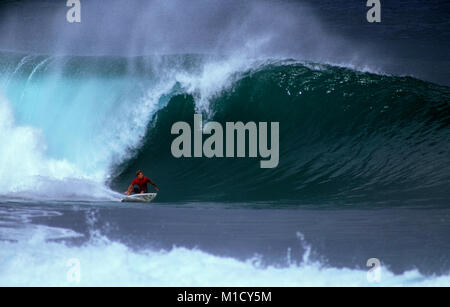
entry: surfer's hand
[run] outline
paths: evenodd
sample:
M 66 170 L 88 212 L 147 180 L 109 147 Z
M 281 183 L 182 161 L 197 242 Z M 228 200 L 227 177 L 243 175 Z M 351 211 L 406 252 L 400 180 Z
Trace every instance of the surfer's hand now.
M 156 189 L 154 190 L 159 191 L 159 188 L 157 187 L 154 188 Z
M 141 194 L 145 194 L 144 191 L 141 191 L 140 195 Z

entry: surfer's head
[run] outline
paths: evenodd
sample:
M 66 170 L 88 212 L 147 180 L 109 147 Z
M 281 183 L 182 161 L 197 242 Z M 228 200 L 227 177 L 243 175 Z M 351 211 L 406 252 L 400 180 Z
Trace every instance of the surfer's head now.
M 139 178 L 143 178 L 144 176 L 143 171 L 142 170 L 138 170 L 136 173 L 136 176 Z

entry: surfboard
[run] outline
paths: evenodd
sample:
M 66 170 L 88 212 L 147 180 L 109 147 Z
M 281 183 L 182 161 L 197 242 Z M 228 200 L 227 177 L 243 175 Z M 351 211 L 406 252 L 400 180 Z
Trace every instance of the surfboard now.
M 131 202 L 148 203 L 152 201 L 157 195 L 157 193 L 147 193 L 145 194 L 135 194 L 128 196 L 125 197 L 120 201 L 125 202 Z

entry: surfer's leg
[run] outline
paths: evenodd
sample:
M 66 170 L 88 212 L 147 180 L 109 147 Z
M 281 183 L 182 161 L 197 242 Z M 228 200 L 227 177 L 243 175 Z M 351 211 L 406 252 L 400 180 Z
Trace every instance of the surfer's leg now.
M 140 192 L 140 188 L 136 187 L 133 189 L 133 194 L 139 194 Z

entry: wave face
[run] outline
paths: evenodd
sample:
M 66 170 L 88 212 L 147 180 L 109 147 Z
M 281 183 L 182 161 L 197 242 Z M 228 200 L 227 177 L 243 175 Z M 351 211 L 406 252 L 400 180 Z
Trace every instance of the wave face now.
M 142 169 L 162 187 L 159 199 L 174 201 L 285 201 L 307 202 L 413 201 L 424 198 L 428 201 L 449 201 L 450 168 L 449 158 L 450 88 L 410 78 L 380 75 L 335 66 L 300 63 L 294 61 L 256 60 L 183 55 L 125 58 L 117 57 L 58 57 L 30 56 L 4 53 L 0 56 L 1 126 L 0 139 L 4 145 L 0 150 L 1 195 L 18 195 L 27 191 L 62 199 L 77 196 L 115 199 L 119 196 L 110 190 L 125 190 L 137 169 Z M 205 119 L 221 122 L 278 121 L 280 125 L 280 160 L 277 169 L 260 169 L 259 158 L 174 158 L 169 149 L 175 136 L 170 134 L 170 127 L 177 121 L 193 122 L 193 113 L 203 112 Z M 24 174 L 18 180 L 16 174 Z
M 133 159 L 126 161 L 125 171 L 116 180 L 124 185 L 134 169 L 142 168 L 150 170 L 150 174 L 169 192 L 167 197 L 171 199 L 216 200 L 283 200 L 322 201 L 413 200 L 425 196 L 431 199 L 448 198 L 450 168 L 449 157 L 450 89 L 406 77 L 384 76 L 358 72 L 344 68 L 308 65 L 291 62 L 280 62 L 266 65 L 243 73 L 235 83 L 211 97 L 207 113 L 208 119 L 224 123 L 228 121 L 280 122 L 280 162 L 276 169 L 259 169 L 259 159 L 223 159 L 189 158 L 175 159 L 170 154 L 170 144 L 174 137 L 170 135 L 170 126 L 176 121 L 181 120 L 193 123 L 192 116 L 197 107 L 196 95 L 180 95 L 172 98 L 167 107 L 155 114 L 141 148 Z

